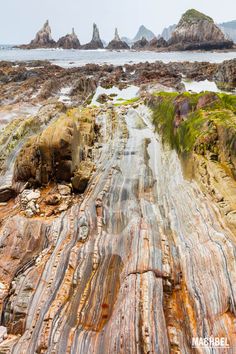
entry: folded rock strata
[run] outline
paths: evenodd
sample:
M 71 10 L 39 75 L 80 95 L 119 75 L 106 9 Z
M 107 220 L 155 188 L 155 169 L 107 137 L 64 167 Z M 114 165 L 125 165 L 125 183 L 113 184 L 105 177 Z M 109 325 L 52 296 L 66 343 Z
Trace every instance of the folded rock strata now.
M 181 84 L 182 74 L 194 80 L 211 79 L 218 73 L 228 82 L 235 82 L 232 62 L 220 64 L 198 63 L 142 63 L 123 67 L 88 65 L 82 68 L 64 69 L 46 64 L 42 70 L 40 61 L 36 69 L 25 63 L 14 69 L 14 64 L 0 63 L 3 82 L 0 86 L 2 100 L 6 99 L 8 91 L 13 90 L 15 98 L 30 100 L 32 92 L 32 73 L 37 76 L 34 89 L 46 84 L 37 102 L 43 105 L 35 116 L 13 119 L 4 126 L 2 155 L 12 142 L 16 156 L 5 169 L 14 166 L 15 183 L 24 186 L 18 190 L 18 196 L 0 207 L 0 353 L 24 354 L 33 353 L 63 354 L 100 353 L 114 354 L 127 353 L 192 353 L 192 337 L 201 336 L 227 337 L 230 347 L 235 346 L 236 292 L 235 234 L 236 218 L 235 96 L 211 93 L 191 94 L 174 92 L 149 95 L 144 89 L 160 84 L 170 88 Z M 98 108 L 84 108 L 86 97 L 94 91 L 98 85 L 119 85 L 121 78 L 128 84 L 142 85 L 142 99 L 114 106 L 110 103 Z M 81 104 L 78 109 L 56 102 L 63 87 L 70 87 L 69 96 Z M 154 122 L 161 135 L 156 133 L 151 121 L 153 113 L 140 102 L 145 102 L 155 111 Z M 168 140 L 176 151 L 162 144 L 162 140 Z M 15 134 L 22 127 L 23 134 Z M 11 107 L 18 107 L 15 101 Z M 5 185 L 5 191 L 12 185 Z
M 218 209 L 194 181 L 184 179 L 179 158 L 175 151 L 164 149 L 150 122 L 151 113 L 147 107 L 141 106 L 136 108 L 124 107 L 108 110 L 97 115 L 98 123 L 102 125 L 100 147 L 96 152 L 96 170 L 88 187 L 79 202 L 53 220 L 12 218 L 1 226 L 1 251 L 8 256 L 0 258 L 2 306 L 2 326 L 7 327 L 9 337 L 0 344 L 0 348 L 14 353 L 104 353 L 110 354 L 127 353 L 164 353 L 175 352 L 192 353 L 192 338 L 199 335 L 219 337 L 226 337 L 231 348 L 236 344 L 234 335 L 236 267 L 234 254 L 235 238 Z M 182 115 L 187 115 L 186 104 L 180 98 L 175 102 Z

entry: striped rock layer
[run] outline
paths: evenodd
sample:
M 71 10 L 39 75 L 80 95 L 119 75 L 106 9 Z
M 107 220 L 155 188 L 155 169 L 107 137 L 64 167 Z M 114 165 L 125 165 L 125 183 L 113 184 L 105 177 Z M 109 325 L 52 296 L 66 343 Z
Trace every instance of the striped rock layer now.
M 177 153 L 163 148 L 150 122 L 150 111 L 142 106 L 136 109 L 117 110 L 115 118 L 109 113 L 98 117 L 103 124 L 103 139 L 95 157 L 97 169 L 81 201 L 52 221 L 46 221 L 15 216 L 2 228 L 0 236 L 1 244 L 5 245 L 4 258 L 0 247 L 0 280 L 5 279 L 0 288 L 0 297 L 2 313 L 2 325 L 7 327 L 12 337 L 0 344 L 0 353 L 28 354 L 41 353 L 61 354 L 70 353 L 76 354 L 193 353 L 192 337 L 227 337 L 230 346 L 236 345 L 235 325 L 236 305 L 236 288 L 235 238 L 227 227 L 214 204 L 201 191 L 196 183 L 184 179 Z M 27 261 L 21 269 L 19 265 L 23 259 Z M 210 353 L 209 349 L 202 349 L 201 353 Z

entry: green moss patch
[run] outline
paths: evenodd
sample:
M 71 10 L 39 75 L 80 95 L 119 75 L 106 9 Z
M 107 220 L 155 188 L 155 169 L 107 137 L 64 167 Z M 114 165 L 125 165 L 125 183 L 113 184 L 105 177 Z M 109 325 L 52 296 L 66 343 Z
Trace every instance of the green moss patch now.
M 115 102 L 114 106 L 124 106 L 133 104 L 139 101 L 140 98 L 139 97 L 135 97 L 127 100 L 120 99 L 117 99 L 117 101 L 120 101 L 116 103 Z
M 229 146 L 234 146 L 236 131 L 236 96 L 224 94 L 214 94 L 205 93 L 197 94 L 185 93 L 180 95 L 175 93 L 155 93 L 154 96 L 153 118 L 153 122 L 156 128 L 161 134 L 164 141 L 180 152 L 190 152 L 194 150 L 199 142 L 207 144 L 204 148 L 209 149 L 214 137 L 216 139 L 215 132 L 218 126 L 225 131 L 230 131 L 230 134 L 225 133 L 226 137 L 230 136 Z M 185 112 L 182 108 L 185 103 Z
M 193 22 L 205 20 L 213 23 L 214 22 L 212 18 L 194 9 L 189 9 L 189 10 L 185 12 L 182 16 L 181 21 L 180 19 L 180 24 L 182 24 L 186 22 L 188 23 L 192 23 Z

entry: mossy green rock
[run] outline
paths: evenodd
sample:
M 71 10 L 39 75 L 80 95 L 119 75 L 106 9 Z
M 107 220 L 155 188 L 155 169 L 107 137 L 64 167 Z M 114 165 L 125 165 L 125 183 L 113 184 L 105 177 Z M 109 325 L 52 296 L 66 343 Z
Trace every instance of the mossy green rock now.
M 210 159 L 215 160 L 230 167 L 232 172 L 236 177 L 236 96 L 232 95 L 209 93 L 193 94 L 185 93 L 180 95 L 171 93 L 162 93 L 154 95 L 150 103 L 153 110 L 153 121 L 157 129 L 161 134 L 164 141 L 174 148 L 180 153 L 190 153 L 194 152 L 202 155 Z M 185 105 L 184 115 L 180 115 L 180 103 Z
M 212 18 L 194 9 L 189 9 L 183 14 L 181 20 L 180 19 L 180 24 L 182 24 L 186 22 L 188 23 L 192 23 L 200 21 L 208 21 L 212 23 L 214 22 Z

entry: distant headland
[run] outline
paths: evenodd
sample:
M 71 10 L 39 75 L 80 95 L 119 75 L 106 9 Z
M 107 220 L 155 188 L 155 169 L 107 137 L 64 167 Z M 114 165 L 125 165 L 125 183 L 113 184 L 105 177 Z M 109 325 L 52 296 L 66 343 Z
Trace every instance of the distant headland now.
M 73 27 L 71 33 L 64 36 L 55 41 L 52 36 L 52 31 L 48 19 L 42 28 L 36 34 L 35 38 L 28 44 L 24 44 L 17 47 L 23 49 L 53 48 L 74 49 L 94 50 L 98 49 L 121 50 L 143 50 L 174 51 L 195 50 L 232 49 L 235 45 L 233 41 L 227 37 L 221 28 L 215 24 L 212 18 L 194 9 L 190 9 L 183 14 L 178 24 L 171 27 L 169 32 L 165 29 L 162 36 L 157 37 L 149 30 L 143 26 L 140 27 L 138 32 L 133 41 L 130 40 L 126 37 L 120 38 L 116 27 L 114 37 L 106 47 L 100 36 L 98 27 L 94 22 L 92 38 L 90 42 L 82 45 Z

